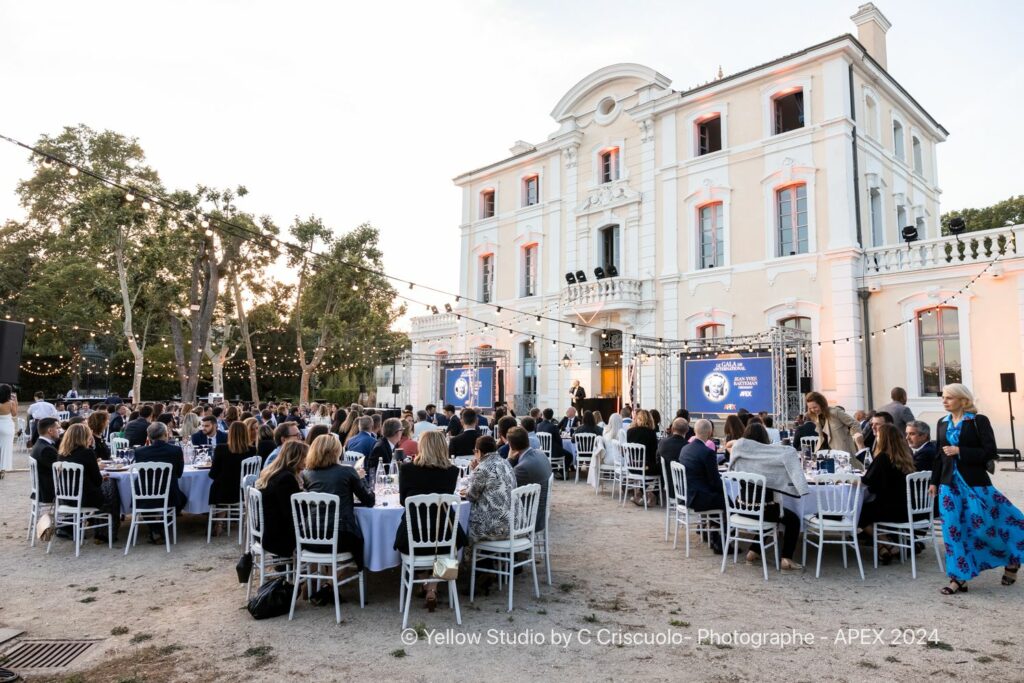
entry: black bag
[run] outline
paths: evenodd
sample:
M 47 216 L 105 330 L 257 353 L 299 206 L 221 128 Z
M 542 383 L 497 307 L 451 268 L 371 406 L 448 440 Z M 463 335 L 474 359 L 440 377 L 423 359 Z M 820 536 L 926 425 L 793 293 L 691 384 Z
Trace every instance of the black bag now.
M 253 566 L 253 558 L 251 553 L 245 553 L 240 558 L 236 565 L 236 571 L 239 583 L 244 584 L 249 582 Z
M 262 585 L 255 596 L 249 602 L 247 608 L 252 617 L 258 620 L 281 616 L 289 613 L 294 586 L 282 577 L 275 577 Z

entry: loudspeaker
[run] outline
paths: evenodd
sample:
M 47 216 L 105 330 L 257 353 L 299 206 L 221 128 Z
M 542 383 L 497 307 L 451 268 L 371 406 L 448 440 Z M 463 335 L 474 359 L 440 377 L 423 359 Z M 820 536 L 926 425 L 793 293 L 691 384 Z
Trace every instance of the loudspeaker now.
M 800 393 L 804 394 L 808 393 L 812 391 L 812 382 L 811 378 L 807 377 L 800 377 Z
M 0 321 L 0 383 L 15 385 L 20 384 L 20 368 L 25 332 L 25 325 L 19 322 L 5 321 Z
M 392 395 L 396 395 L 400 393 L 400 384 L 393 384 L 392 387 Z
M 504 402 L 505 398 L 505 378 L 503 369 L 499 369 L 497 373 L 497 379 L 498 389 L 497 394 L 498 402 Z
M 1015 373 L 1000 373 L 1001 391 L 1005 393 L 1015 393 L 1017 390 Z

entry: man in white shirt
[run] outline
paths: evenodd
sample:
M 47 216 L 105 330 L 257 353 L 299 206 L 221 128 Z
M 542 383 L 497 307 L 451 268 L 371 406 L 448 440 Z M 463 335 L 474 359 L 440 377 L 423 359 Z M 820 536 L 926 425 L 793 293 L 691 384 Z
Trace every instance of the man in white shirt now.
M 430 421 L 426 410 L 420 410 L 416 412 L 417 420 L 413 428 L 413 439 L 417 441 L 421 434 L 436 430 L 437 426 Z
M 37 426 L 40 419 L 49 418 L 59 419 L 59 415 L 55 406 L 51 403 L 45 401 L 43 392 L 36 392 L 34 395 L 35 402 L 27 408 L 27 416 L 33 421 L 32 425 L 31 444 L 34 445 L 38 437 Z

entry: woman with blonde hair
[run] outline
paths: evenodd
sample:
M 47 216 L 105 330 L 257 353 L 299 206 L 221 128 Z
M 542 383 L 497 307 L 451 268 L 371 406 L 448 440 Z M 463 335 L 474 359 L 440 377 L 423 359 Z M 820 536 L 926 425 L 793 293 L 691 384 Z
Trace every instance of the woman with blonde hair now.
M 262 494 L 264 524 L 263 528 L 262 545 L 266 551 L 278 556 L 287 557 L 291 556 L 295 549 L 295 536 L 291 505 L 291 495 L 301 492 L 300 481 L 300 473 L 303 469 L 309 447 L 305 443 L 296 440 L 284 443 L 279 454 L 260 474 L 255 486 Z
M 96 508 L 103 512 L 110 513 L 115 519 L 113 540 L 116 541 L 120 514 L 120 500 L 116 483 L 101 474 L 93 447 L 94 441 L 93 435 L 85 423 L 77 423 L 70 426 L 61 438 L 58 453 L 60 462 L 74 463 L 83 466 L 82 489 L 82 506 Z M 97 540 L 107 541 L 105 534 L 101 537 L 97 531 Z
M 191 404 L 185 404 L 182 409 L 179 424 L 179 432 L 183 441 L 188 442 L 194 433 L 200 429 L 200 418 L 195 409 L 191 409 Z M 188 410 L 185 409 L 187 406 Z
M 826 398 L 821 393 L 812 391 L 805 395 L 808 419 L 814 423 L 818 440 L 814 451 L 825 450 L 842 450 L 853 456 L 864 448 L 864 441 L 859 424 L 839 406 L 829 406 Z M 855 470 L 864 470 L 864 464 L 858 457 L 851 457 L 851 464 Z
M 657 455 L 658 438 L 654 420 L 650 412 L 643 409 L 634 411 L 633 420 L 626 432 L 628 443 L 635 443 L 643 445 L 645 449 L 645 456 L 646 476 L 660 476 L 661 472 L 660 459 Z M 645 506 L 644 493 L 637 491 L 632 499 L 637 506 Z M 653 491 L 646 494 L 647 498 L 646 502 L 648 506 L 655 504 Z
M 363 536 L 355 516 L 353 498 L 358 498 L 361 504 L 367 507 L 373 507 L 375 503 L 375 495 L 363 485 L 363 473 L 349 466 L 341 465 L 339 461 L 342 455 L 342 446 L 338 438 L 331 434 L 322 434 L 314 440 L 306 456 L 305 467 L 301 475 L 303 487 L 306 491 L 337 495 L 340 499 L 340 509 L 339 552 L 348 552 L 352 554 L 358 567 L 363 568 Z
M 1015 583 L 1024 550 L 1024 514 L 993 486 L 989 475 L 998 456 L 994 433 L 989 419 L 977 410 L 972 392 L 961 383 L 947 384 L 942 390 L 942 403 L 947 415 L 938 421 L 936 432 L 938 458 L 932 471 L 930 493 L 938 495 L 946 557 L 946 571 L 951 583 L 940 592 L 949 595 L 968 591 L 967 582 L 985 570 L 1003 566 L 1002 586 L 1010 586 Z
M 249 417 L 242 420 L 242 422 L 246 428 L 248 434 L 250 445 L 255 448 L 258 446 L 259 436 L 259 427 L 260 429 L 259 421 L 254 417 Z

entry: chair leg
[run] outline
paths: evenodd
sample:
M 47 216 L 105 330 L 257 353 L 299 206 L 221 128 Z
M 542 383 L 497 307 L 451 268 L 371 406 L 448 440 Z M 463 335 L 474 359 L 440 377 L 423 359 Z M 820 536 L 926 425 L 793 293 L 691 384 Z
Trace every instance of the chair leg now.
M 726 530 L 723 541 L 723 556 L 721 568 L 719 573 L 724 573 L 724 572 L 729 554 L 729 548 L 731 540 L 729 536 L 728 529 Z M 734 555 L 735 553 L 735 547 L 734 549 Z
M 910 558 L 912 570 L 912 578 L 916 580 L 916 554 L 914 550 L 915 540 L 915 534 L 912 525 L 909 530 L 909 539 L 908 543 L 909 547 L 908 552 Z
M 877 525 L 872 526 L 873 540 L 873 561 L 874 569 L 878 569 L 878 538 Z
M 759 537 L 761 553 L 760 552 L 761 557 L 764 577 L 765 582 L 768 580 L 767 565 L 767 555 L 765 545 L 765 535 L 763 529 L 759 531 Z
M 455 611 L 457 623 L 458 625 L 462 625 L 461 614 L 456 582 L 454 580 L 448 582 L 448 588 L 451 601 Z
M 164 533 L 166 552 L 170 554 L 171 534 L 171 515 L 165 509 L 164 516 Z
M 858 566 L 859 571 L 862 581 L 865 580 L 861 556 L 856 537 L 856 528 L 849 531 L 851 538 L 850 544 L 853 547 Z
M 536 565 L 536 559 L 535 552 L 531 552 L 531 556 L 530 561 L 532 570 L 534 586 L 535 590 L 535 597 L 540 599 L 540 592 L 538 579 Z
M 552 586 L 551 565 L 551 560 L 549 542 L 549 530 L 545 528 L 544 535 L 544 559 L 548 585 Z
M 844 542 L 841 547 L 844 569 L 848 568 L 847 555 L 847 547 Z
M 400 580 L 399 603 L 399 611 L 404 613 L 404 602 L 405 580 L 406 567 L 403 561 L 400 570 Z
M 513 608 L 514 580 L 514 553 L 509 553 L 509 560 L 507 564 L 508 570 L 508 594 L 509 598 L 508 607 L 508 611 L 511 612 Z
M 359 580 L 358 578 L 360 597 L 360 608 L 363 609 L 365 608 L 365 586 L 364 582 L 365 574 L 364 570 L 360 570 L 359 573 Z
M 408 580 L 406 586 L 407 594 L 406 592 L 405 599 L 402 628 L 405 629 L 408 623 L 409 612 L 412 596 L 415 575 L 413 566 L 408 566 Z
M 780 559 L 779 542 L 778 527 L 775 528 L 772 534 L 774 555 L 776 571 L 780 571 Z
M 212 532 L 212 528 L 215 514 L 216 510 L 216 506 L 211 505 L 209 509 L 208 516 L 207 542 L 208 544 L 211 542 Z
M 297 577 L 297 579 L 294 584 L 292 597 L 289 614 L 289 621 L 293 619 L 295 607 L 297 602 L 300 582 Z M 300 560 L 297 564 L 297 574 L 301 576 L 302 567 L 302 563 Z M 262 578 L 262 571 L 261 576 Z
M 808 534 L 809 534 L 808 529 L 804 531 L 802 546 L 802 560 L 801 564 L 806 566 L 807 556 Z
M 474 545 L 471 558 L 471 575 L 470 596 L 469 594 L 470 603 L 474 603 L 475 593 L 475 579 L 477 567 L 477 547 Z
M 817 552 L 816 571 L 815 578 L 820 578 L 821 565 L 824 546 L 824 530 L 823 526 L 819 526 L 817 530 Z
M 337 576 L 338 568 L 336 564 L 332 564 L 332 582 L 333 588 L 336 623 L 340 624 L 341 618 L 340 603 L 339 586 Z
M 685 557 L 690 558 L 690 528 L 689 524 L 688 511 L 686 514 L 685 530 L 686 529 L 684 541 L 685 549 Z M 676 533 L 678 537 L 678 524 L 676 529 Z

